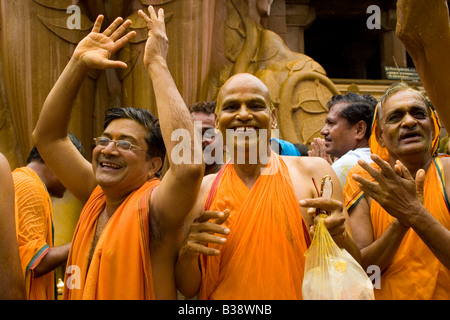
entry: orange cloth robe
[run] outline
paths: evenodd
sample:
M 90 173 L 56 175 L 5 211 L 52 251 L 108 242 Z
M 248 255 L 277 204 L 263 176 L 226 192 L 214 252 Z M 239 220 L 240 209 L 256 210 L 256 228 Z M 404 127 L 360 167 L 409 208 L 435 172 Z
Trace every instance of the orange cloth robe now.
M 231 164 L 225 165 L 213 183 L 205 204 L 205 209 L 222 211 L 230 208 L 230 215 L 224 225 L 230 229 L 230 233 L 227 237 L 227 242 L 223 245 L 209 244 L 221 250 L 220 256 L 201 256 L 202 282 L 199 295 L 199 299 L 221 299 L 225 300 L 236 299 L 301 299 L 305 259 L 304 254 L 310 241 L 308 232 L 299 208 L 287 167 L 279 156 L 272 152 L 272 159 L 250 191 L 240 179 Z
M 52 271 L 38 278 L 34 278 L 34 269 L 39 263 L 53 245 L 53 216 L 51 200 L 45 185 L 36 173 L 32 169 L 25 167 L 14 169 L 12 174 L 14 182 L 15 192 L 15 201 L 16 227 L 22 270 L 24 274 L 26 283 L 27 297 L 30 300 L 40 300 L 55 299 L 55 291 L 54 272 Z
M 149 248 L 149 202 L 152 192 L 160 183 L 160 179 L 154 178 L 129 195 L 111 217 L 98 240 L 92 259 L 89 266 L 89 255 L 96 229 L 98 217 L 104 208 L 106 199 L 101 187 L 97 186 L 83 209 L 75 231 L 67 264 L 63 298 L 77 300 L 85 299 L 90 300 L 109 300 L 124 299 L 138 300 L 155 298 Z
M 406 234 L 391 263 L 381 275 L 380 289 L 374 289 L 375 299 L 386 300 L 404 300 L 411 299 L 415 300 L 450 299 L 450 271 L 436 258 L 432 252 L 415 232 L 412 227 Z M 445 228 L 450 229 L 450 217 L 449 204 L 444 187 L 444 174 L 439 157 L 435 157 L 426 175 L 424 187 L 424 206 Z M 376 201 L 372 200 L 370 212 L 375 240 L 381 236 L 394 219 Z M 352 179 L 348 179 L 344 193 L 347 208 L 351 214 L 350 210 L 359 200 L 364 195 L 358 187 L 358 183 Z M 349 174 L 357 173 L 369 180 L 368 174 L 358 165 L 351 170 Z

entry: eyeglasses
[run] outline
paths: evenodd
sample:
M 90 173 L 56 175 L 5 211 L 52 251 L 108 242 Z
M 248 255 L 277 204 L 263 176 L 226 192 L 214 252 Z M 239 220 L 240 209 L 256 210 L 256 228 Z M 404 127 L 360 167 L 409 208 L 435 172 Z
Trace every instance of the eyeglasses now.
M 106 147 L 112 142 L 114 142 L 118 150 L 128 151 L 132 148 L 134 147 L 140 150 L 144 150 L 128 141 L 124 140 L 113 140 L 106 137 L 96 137 L 98 138 L 94 138 L 94 143 L 95 141 L 96 146 L 101 146 L 102 148 Z

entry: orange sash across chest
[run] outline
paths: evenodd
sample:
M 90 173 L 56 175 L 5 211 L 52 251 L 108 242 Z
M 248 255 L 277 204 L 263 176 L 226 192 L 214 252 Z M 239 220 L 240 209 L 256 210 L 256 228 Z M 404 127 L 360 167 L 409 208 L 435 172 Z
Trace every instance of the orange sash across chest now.
M 301 299 L 302 285 L 305 259 L 304 255 L 309 238 L 294 192 L 288 169 L 280 157 L 274 153 L 271 160 L 250 191 L 237 175 L 231 164 L 227 164 L 221 173 L 215 189 L 209 191 L 214 193 L 209 209 L 221 211 L 230 208 L 230 216 L 224 224 L 231 230 L 226 242 L 223 246 L 211 245 L 220 249 L 222 253 L 216 257 L 202 257 L 202 282 L 199 299 Z
M 96 229 L 98 217 L 105 205 L 105 197 L 100 187 L 95 189 L 82 211 L 74 236 L 67 266 L 71 272 L 66 274 L 63 299 L 87 299 L 91 300 L 130 299 L 135 300 L 155 298 L 151 268 L 151 263 L 149 249 L 148 206 L 152 190 L 160 184 L 160 180 L 155 178 L 147 182 L 137 190 L 132 193 L 120 206 L 109 220 L 98 241 L 89 266 L 89 254 Z M 81 277 L 77 278 L 77 271 Z

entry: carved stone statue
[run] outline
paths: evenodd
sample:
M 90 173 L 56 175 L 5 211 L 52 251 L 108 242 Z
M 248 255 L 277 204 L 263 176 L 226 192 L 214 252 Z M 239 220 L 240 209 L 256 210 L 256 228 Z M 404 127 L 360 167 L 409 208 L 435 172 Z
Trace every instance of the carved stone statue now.
M 323 125 L 328 109 L 326 104 L 333 94 L 338 94 L 339 90 L 335 86 L 326 76 L 325 70 L 316 62 L 306 55 L 291 51 L 277 34 L 263 28 L 260 21 L 262 17 L 269 14 L 272 1 L 268 0 L 224 0 L 217 3 L 211 67 L 206 99 L 213 99 L 221 85 L 232 75 L 243 72 L 251 73 L 260 78 L 269 88 L 274 104 L 278 110 L 281 137 L 294 143 L 309 143 L 316 136 L 320 136 L 319 132 Z
M 169 67 L 187 105 L 197 101 L 214 99 L 220 86 L 232 75 L 241 72 L 248 72 L 256 75 L 269 86 L 279 117 L 281 137 L 292 142 L 308 143 L 319 132 L 327 112 L 326 102 L 337 90 L 327 77 L 322 67 L 308 56 L 289 50 L 278 35 L 261 27 L 260 19 L 270 12 L 271 0 L 20 0 L 1 0 L 1 42 L 2 50 L 0 75 L 2 80 L 0 108 L 0 149 L 9 159 L 12 167 L 22 165 L 32 146 L 31 135 L 44 100 L 67 63 L 76 44 L 89 33 L 98 13 L 105 16 L 104 27 L 118 16 L 131 19 L 133 23 L 131 27 L 138 33 L 131 43 L 118 52 L 114 58 L 124 61 L 129 65 L 126 70 L 109 70 L 92 72 L 84 82 L 71 118 L 70 130 L 76 134 L 87 150 L 92 143 L 92 138 L 102 131 L 104 111 L 111 106 L 131 106 L 147 108 L 156 114 L 153 90 L 147 73 L 144 69 L 141 56 L 147 35 L 146 25 L 137 15 L 138 8 L 146 11 L 149 4 L 164 8 L 170 47 L 168 57 Z M 72 29 L 68 24 L 68 19 L 75 13 L 67 10 L 73 4 L 79 8 L 78 26 Z

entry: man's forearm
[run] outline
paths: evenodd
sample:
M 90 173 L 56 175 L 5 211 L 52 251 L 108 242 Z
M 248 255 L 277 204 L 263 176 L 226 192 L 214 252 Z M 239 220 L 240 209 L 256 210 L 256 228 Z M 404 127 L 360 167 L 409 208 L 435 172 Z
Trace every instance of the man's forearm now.
M 165 61 L 162 59 L 151 63 L 148 69 L 153 85 L 158 111 L 159 118 L 162 132 L 170 162 L 172 163 L 170 157 L 172 149 L 179 142 L 171 140 L 173 132 L 178 129 L 186 130 L 191 140 L 191 145 L 189 146 L 191 150 L 191 159 L 190 164 L 198 163 L 202 161 L 201 156 L 199 161 L 194 161 L 195 154 L 202 154 L 200 138 L 197 145 L 199 153 L 194 152 L 194 130 L 193 121 L 188 109 L 180 93 L 179 92 Z
M 389 226 L 383 234 L 383 235 L 368 246 L 362 249 L 361 250 L 361 256 L 362 266 L 365 270 L 371 265 L 375 265 L 380 267 L 381 272 L 390 264 L 400 245 L 405 235 L 409 228 L 402 226 L 396 218 Z
M 191 255 L 180 253 L 176 266 L 175 272 L 176 274 L 176 281 L 177 289 L 187 298 L 192 298 L 198 294 L 200 288 L 202 275 L 201 274 L 199 263 L 200 256 L 198 255 L 193 256 Z
M 53 270 L 63 263 L 67 260 L 70 248 L 71 243 L 56 247 L 51 247 L 47 253 L 42 259 L 38 265 L 34 269 L 34 279 L 42 276 Z
M 74 102 L 81 87 L 83 81 L 89 70 L 79 60 L 72 58 L 55 84 L 45 101 L 33 134 L 33 139 L 36 144 L 45 144 L 49 141 L 62 138 L 67 136 L 71 112 Z
M 410 223 L 412 228 L 419 236 L 422 240 L 439 260 L 443 264 L 450 270 L 450 231 L 447 229 L 424 208 L 414 216 Z

